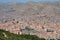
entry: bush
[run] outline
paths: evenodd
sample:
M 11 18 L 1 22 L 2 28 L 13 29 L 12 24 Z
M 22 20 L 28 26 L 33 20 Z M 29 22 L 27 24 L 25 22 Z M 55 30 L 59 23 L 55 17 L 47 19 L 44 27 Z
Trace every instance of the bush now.
M 40 38 L 34 35 L 24 35 L 26 34 L 19 35 L 18 33 L 18 35 L 8 32 L 9 31 L 0 30 L 0 40 L 46 40 L 44 38 Z M 3 34 L 3 32 L 7 34 L 6 35 L 9 37 L 7 38 L 5 38 Z

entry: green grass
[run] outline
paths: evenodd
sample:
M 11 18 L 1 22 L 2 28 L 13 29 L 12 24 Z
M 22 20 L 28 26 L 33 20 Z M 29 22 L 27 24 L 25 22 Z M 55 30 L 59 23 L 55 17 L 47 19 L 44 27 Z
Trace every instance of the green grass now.
M 9 31 L 0 30 L 0 40 L 46 40 L 44 38 L 40 38 L 34 35 L 28 35 L 22 34 L 24 35 L 18 35 L 8 32 Z M 4 33 L 3 35 L 4 32 L 6 34 L 8 38 L 4 37 Z
M 34 35 L 24 35 L 26 34 L 21 35 L 17 34 L 19 35 L 11 33 L 7 31 L 1 30 L 0 31 L 0 40 L 46 40 L 44 38 L 40 38 Z M 3 33 L 4 33 L 8 36 L 6 38 Z M 51 39 L 49 40 L 53 40 L 55 39 Z M 60 40 L 60 39 L 58 39 L 56 40 Z

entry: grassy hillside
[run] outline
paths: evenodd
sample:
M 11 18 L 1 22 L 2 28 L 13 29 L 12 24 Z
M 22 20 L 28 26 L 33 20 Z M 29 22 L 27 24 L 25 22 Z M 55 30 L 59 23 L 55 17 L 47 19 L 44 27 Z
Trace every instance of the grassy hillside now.
M 19 35 L 13 34 L 9 32 L 2 30 L 0 30 L 0 40 L 46 40 L 43 38 L 38 38 L 37 36 L 33 35 Z
M 26 34 L 22 35 L 19 35 L 8 32 L 9 31 L 0 30 L 0 40 L 46 40 L 44 38 L 40 38 L 34 35 L 24 35 Z M 53 40 L 55 39 L 51 39 L 49 40 Z M 58 40 L 60 40 L 59 38 Z

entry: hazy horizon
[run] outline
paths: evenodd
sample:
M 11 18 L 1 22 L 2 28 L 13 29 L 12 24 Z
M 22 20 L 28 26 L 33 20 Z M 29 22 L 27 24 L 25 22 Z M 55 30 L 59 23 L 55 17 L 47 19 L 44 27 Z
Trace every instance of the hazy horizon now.
M 60 0 L 0 0 L 0 2 L 26 2 L 30 1 L 37 2 L 53 2 L 60 1 Z

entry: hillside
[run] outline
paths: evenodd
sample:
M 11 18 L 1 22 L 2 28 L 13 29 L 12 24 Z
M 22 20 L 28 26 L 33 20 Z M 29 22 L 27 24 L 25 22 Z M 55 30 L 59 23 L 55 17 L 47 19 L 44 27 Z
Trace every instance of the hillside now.
M 35 35 L 39 37 L 48 38 L 57 38 L 55 39 L 60 38 L 60 2 L 32 2 L 22 3 L 18 3 L 12 2 L 14 3 L 0 3 L 0 29 L 2 29 L 10 32 L 16 34 L 26 34 Z
M 0 40 L 46 40 L 44 38 L 40 38 L 34 35 L 19 35 L 13 34 L 7 31 L 1 30 L 0 31 Z

